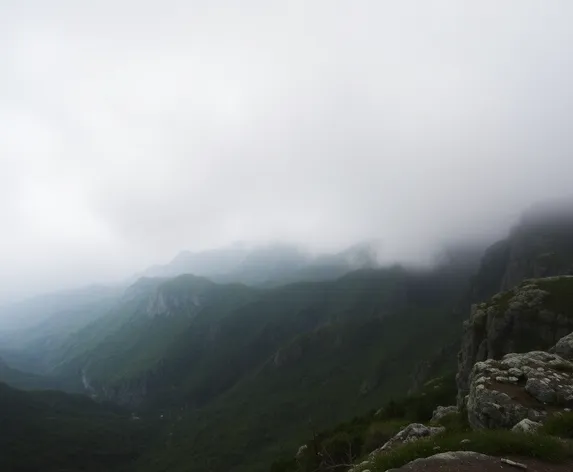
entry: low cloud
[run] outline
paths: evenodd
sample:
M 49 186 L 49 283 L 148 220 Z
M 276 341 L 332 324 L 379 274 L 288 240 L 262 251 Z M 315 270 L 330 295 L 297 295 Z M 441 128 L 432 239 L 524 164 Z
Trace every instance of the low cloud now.
M 530 203 L 570 193 L 572 172 L 573 40 L 571 2 L 486 1 L 471 5 L 454 1 L 353 2 L 345 1 L 240 2 L 103 0 L 92 5 L 68 1 L 13 0 L 0 4 L 0 216 L 2 223 L 0 297 L 121 278 L 152 263 L 164 261 L 182 249 L 210 248 L 238 240 L 263 241 L 282 239 L 325 250 L 336 249 L 363 239 L 381 239 L 387 259 L 422 259 L 446 241 L 495 238 L 504 232 Z

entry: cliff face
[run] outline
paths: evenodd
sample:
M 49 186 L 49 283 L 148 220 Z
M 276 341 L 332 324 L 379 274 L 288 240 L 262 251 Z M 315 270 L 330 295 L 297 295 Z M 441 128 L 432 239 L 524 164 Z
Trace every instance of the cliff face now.
M 565 302 L 567 290 L 573 290 L 573 279 L 567 276 L 573 273 L 573 207 L 566 202 L 539 206 L 527 211 L 507 238 L 493 245 L 485 251 L 479 270 L 472 280 L 471 289 L 466 303 L 478 303 L 472 306 L 470 317 L 464 324 L 461 348 L 458 361 L 458 404 L 461 405 L 468 392 L 468 378 L 474 363 L 488 359 L 499 359 L 507 353 L 547 349 L 573 330 L 573 324 L 569 315 L 573 308 Z M 556 276 L 564 277 L 550 279 Z
M 488 299 L 497 293 L 509 290 L 518 285 L 526 279 L 547 277 L 559 275 L 569 275 L 573 273 L 573 213 L 567 205 L 547 208 L 540 207 L 525 213 L 518 225 L 513 229 L 508 237 L 487 249 L 482 259 L 481 266 L 473 281 L 471 295 L 471 302 L 481 302 Z
M 458 358 L 458 373 L 456 378 L 458 387 L 458 406 L 462 406 L 469 391 L 469 376 L 475 363 L 489 359 L 499 359 L 506 354 L 548 349 L 560 339 L 573 331 L 573 277 L 568 276 L 529 280 L 509 291 L 498 294 L 489 301 L 473 307 L 470 318 L 465 322 L 461 348 Z
M 526 220 L 511 234 L 508 255 L 508 263 L 501 282 L 500 290 L 507 290 L 518 284 L 526 278 L 540 278 L 549 276 L 570 274 L 573 268 L 573 222 L 567 221 L 555 221 L 544 219 L 534 219 L 530 221 Z

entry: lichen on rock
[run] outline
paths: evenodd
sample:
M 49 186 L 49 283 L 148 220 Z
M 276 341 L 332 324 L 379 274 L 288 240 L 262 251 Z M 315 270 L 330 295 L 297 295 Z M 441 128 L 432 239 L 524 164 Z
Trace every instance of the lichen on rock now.
M 573 331 L 573 306 L 566 304 L 561 305 L 559 301 L 568 291 L 573 293 L 573 277 L 563 276 L 543 279 L 528 280 L 510 291 L 498 294 L 488 302 L 474 305 L 469 319 L 465 322 L 461 349 L 458 356 L 458 371 L 456 379 L 458 387 L 457 403 L 459 408 L 463 408 L 469 389 L 469 377 L 475 363 L 489 359 L 499 359 L 506 354 L 548 349 L 559 340 Z M 568 345 L 573 352 L 573 338 L 569 341 L 563 341 L 559 348 L 563 352 L 568 352 Z M 515 371 L 507 376 L 514 382 L 519 378 L 519 372 Z
M 457 413 L 458 411 L 457 407 L 454 405 L 450 405 L 452 406 L 438 406 L 434 411 L 431 420 L 431 422 L 437 422 L 446 416 L 450 414 Z
M 370 457 L 374 457 L 381 453 L 382 453 L 400 445 L 416 441 L 422 438 L 434 436 L 445 431 L 445 427 L 429 427 L 419 423 L 412 423 L 404 428 L 388 441 L 380 448 L 373 451 L 370 455 Z
M 492 428 L 512 428 L 518 423 L 526 419 L 537 422 L 542 421 L 549 412 L 573 405 L 573 364 L 557 355 L 542 351 L 535 351 L 527 353 L 512 353 L 505 356 L 501 361 L 491 360 L 476 363 L 470 376 L 470 390 L 467 402 L 468 420 L 473 429 Z M 521 373 L 517 383 L 510 380 L 509 371 Z
M 515 432 L 531 434 L 535 433 L 542 425 L 542 423 L 533 421 L 527 418 L 522 420 L 513 427 L 511 431 Z

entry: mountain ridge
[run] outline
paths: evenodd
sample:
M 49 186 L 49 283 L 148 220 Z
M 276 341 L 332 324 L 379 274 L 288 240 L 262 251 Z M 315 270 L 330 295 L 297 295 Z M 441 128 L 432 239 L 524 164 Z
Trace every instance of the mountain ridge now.
M 388 400 L 401 397 L 415 385 L 423 387 L 431 377 L 451 376 L 456 368 L 456 354 L 462 338 L 462 321 L 467 318 L 472 303 L 487 299 L 512 284 L 535 276 L 562 275 L 571 270 L 573 234 L 568 211 L 548 219 L 527 217 L 505 239 L 489 247 L 482 256 L 470 247 L 446 254 L 435 267 L 421 269 L 396 266 L 371 268 L 358 257 L 359 268 L 333 279 L 253 286 L 211 280 L 194 273 L 170 278 L 140 278 L 115 300 L 111 309 L 43 353 L 48 371 L 101 401 L 115 401 L 143 415 L 169 418 L 170 434 L 140 458 L 138 472 L 164 470 L 224 470 L 236 472 L 262 470 L 285 451 L 292 450 L 308 432 L 308 421 L 312 419 L 312 428 L 328 428 L 355 415 L 366 414 Z
M 209 278 L 218 283 L 240 282 L 249 285 L 274 286 L 295 281 L 312 281 L 334 279 L 348 272 L 364 267 L 378 267 L 375 245 L 371 242 L 353 245 L 337 253 L 326 253 L 314 255 L 298 246 L 285 243 L 276 243 L 261 245 L 236 244 L 232 246 L 198 252 L 182 251 L 167 264 L 152 266 L 134 277 L 174 277 L 188 273 Z

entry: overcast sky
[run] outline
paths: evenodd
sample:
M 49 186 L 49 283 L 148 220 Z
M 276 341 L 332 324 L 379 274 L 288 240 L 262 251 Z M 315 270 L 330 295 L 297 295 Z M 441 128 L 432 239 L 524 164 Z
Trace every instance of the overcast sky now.
M 573 3 L 569 0 L 505 1 L 263 0 L 0 0 L 0 297 L 121 278 L 148 265 L 171 259 L 179 250 L 215 247 L 237 240 L 260 241 L 279 239 L 305 243 L 314 248 L 334 249 L 365 238 L 382 238 L 387 257 L 416 259 L 451 237 L 489 237 L 504 231 L 530 202 L 570 193 L 573 179 Z

